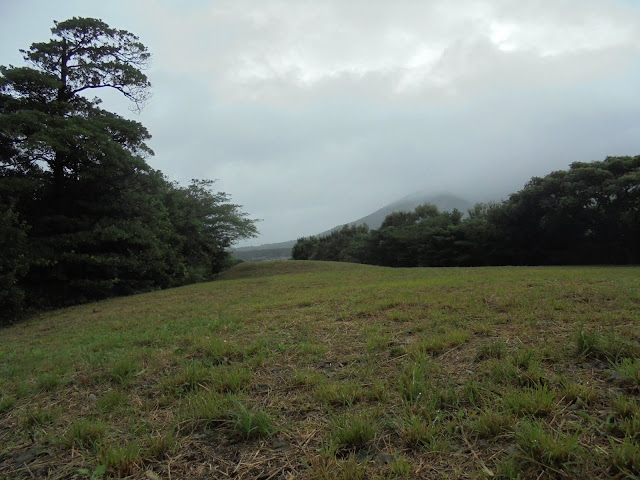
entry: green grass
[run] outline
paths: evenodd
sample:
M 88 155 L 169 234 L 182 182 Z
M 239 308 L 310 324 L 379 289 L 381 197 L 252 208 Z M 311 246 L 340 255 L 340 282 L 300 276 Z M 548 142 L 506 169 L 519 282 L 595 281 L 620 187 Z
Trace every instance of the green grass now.
M 246 440 L 263 436 L 272 436 L 275 432 L 275 427 L 269 415 L 264 410 L 260 409 L 253 411 L 249 411 L 243 404 L 238 403 L 232 419 L 232 424 L 235 430 L 243 436 Z
M 640 356 L 640 346 L 637 341 L 630 340 L 614 330 L 604 331 L 600 327 L 589 329 L 580 324 L 576 332 L 576 350 L 579 355 L 584 358 L 593 358 L 615 363 L 624 360 L 631 360 Z
M 1 398 L 0 399 L 0 414 L 4 412 L 9 410 L 15 406 L 16 402 L 15 398 L 7 397 L 3 397 Z
M 100 412 L 105 414 L 116 410 L 120 407 L 126 404 L 128 397 L 125 391 L 117 389 L 111 389 L 106 392 L 97 399 L 97 406 Z
M 138 370 L 138 363 L 136 358 L 124 357 L 115 362 L 109 373 L 110 379 L 115 383 L 123 384 L 127 383 L 131 378 Z
M 234 398 L 229 395 L 224 395 L 214 391 L 196 395 L 186 398 L 176 412 L 177 420 L 182 424 L 193 426 L 203 426 L 207 428 L 215 428 L 225 424 L 229 421 L 232 415 Z
M 592 405 L 599 400 L 600 396 L 599 390 L 590 385 L 569 380 L 565 378 L 560 378 L 559 383 L 558 394 L 562 396 L 563 400 L 567 403 L 575 406 L 576 409 L 584 405 Z
M 485 411 L 478 415 L 472 422 L 472 427 L 477 433 L 479 437 L 488 438 L 494 438 L 511 430 L 514 422 L 513 417 L 504 413 L 504 412 L 493 409 Z
M 91 419 L 83 418 L 74 422 L 70 427 L 65 437 L 66 442 L 68 445 L 82 448 L 93 449 L 104 439 L 107 431 L 107 425 L 103 422 Z
M 313 461 L 310 477 L 319 480 L 366 480 L 368 471 L 365 463 L 359 461 L 355 455 L 351 454 L 345 460 L 338 460 L 326 457 L 322 457 Z
M 640 473 L 640 442 L 632 440 L 632 438 L 626 437 L 622 443 L 613 445 L 612 448 L 611 465 L 616 471 L 628 478 L 637 478 Z
M 45 407 L 38 407 L 34 408 L 27 408 L 26 412 L 24 413 L 22 422 L 25 427 L 41 427 L 51 423 L 55 420 L 59 413 L 57 409 Z
M 242 367 L 221 367 L 214 372 L 212 380 L 212 385 L 215 390 L 221 393 L 236 393 L 248 386 L 251 381 L 252 375 L 251 371 L 249 369 Z
M 131 474 L 139 468 L 142 462 L 140 448 L 137 441 L 130 441 L 124 444 L 115 444 L 105 446 L 99 456 L 99 464 L 106 467 L 107 472 L 117 476 L 117 478 L 121 478 Z
M 375 420 L 370 413 L 362 412 L 357 414 L 346 413 L 336 417 L 331 420 L 330 431 L 330 444 L 338 449 L 344 448 L 349 449 L 358 448 L 362 447 L 374 438 L 377 429 Z
M 338 382 L 334 383 L 325 383 L 320 385 L 316 390 L 316 398 L 329 406 L 351 406 L 359 402 L 363 397 L 363 389 L 358 383 L 350 382 Z
M 162 478 L 210 478 L 392 479 L 397 478 L 488 478 L 538 478 L 635 478 L 640 476 L 640 365 L 640 267 L 531 267 L 396 269 L 326 262 L 267 262 L 241 264 L 226 272 L 217 281 L 37 314 L 26 322 L 0 330 L 0 478 L 145 478 L 155 472 Z
M 407 447 L 414 449 L 420 449 L 432 451 L 444 451 L 448 446 L 446 434 L 446 430 L 438 419 L 427 419 L 418 415 L 409 415 L 398 421 L 397 430 Z
M 530 416 L 541 417 L 550 415 L 556 407 L 555 397 L 554 392 L 545 385 L 538 385 L 532 388 L 527 387 L 523 389 L 515 389 L 506 392 L 503 398 L 505 406 L 507 409 L 517 416 Z
M 149 457 L 158 461 L 162 460 L 173 450 L 176 445 L 176 438 L 174 430 L 172 429 L 167 432 L 158 432 L 147 436 L 145 452 Z
M 613 400 L 613 411 L 614 415 L 618 417 L 623 418 L 631 417 L 640 412 L 640 403 L 637 398 L 630 397 L 626 395 L 622 394 Z
M 619 375 L 622 382 L 627 385 L 631 387 L 636 389 L 640 388 L 640 359 L 633 360 L 629 358 L 624 358 L 615 368 Z
M 571 470 L 573 465 L 581 461 L 582 448 L 579 442 L 579 434 L 569 434 L 551 431 L 544 423 L 538 420 L 534 421 L 525 420 L 518 425 L 515 432 L 516 440 L 525 461 L 533 461 L 546 466 L 563 470 Z
M 402 399 L 408 404 L 429 402 L 433 397 L 434 390 L 438 388 L 434 381 L 433 377 L 437 370 L 437 365 L 430 360 L 423 357 L 414 362 L 410 362 L 403 366 L 396 378 L 398 391 Z
M 61 383 L 60 377 L 54 373 L 43 373 L 37 377 L 36 382 L 36 387 L 38 390 L 51 391 L 55 390 Z
M 476 354 L 476 360 L 478 361 L 488 359 L 490 358 L 501 359 L 506 356 L 507 350 L 507 346 L 505 342 L 501 340 L 496 341 L 486 341 L 481 344 L 478 348 Z
M 191 391 L 205 388 L 205 385 L 210 384 L 212 373 L 208 367 L 196 361 L 190 360 L 173 376 L 168 379 L 167 382 L 168 388 L 178 394 L 182 394 Z

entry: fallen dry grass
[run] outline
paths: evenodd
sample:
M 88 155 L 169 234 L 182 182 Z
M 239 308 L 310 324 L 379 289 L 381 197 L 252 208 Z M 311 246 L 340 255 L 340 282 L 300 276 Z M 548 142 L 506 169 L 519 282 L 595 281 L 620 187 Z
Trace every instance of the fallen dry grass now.
M 636 267 L 549 267 L 541 268 L 395 269 L 323 262 L 269 262 L 240 264 L 214 282 L 85 305 L 38 315 L 26 322 L 0 331 L 0 478 L 242 478 L 246 479 L 459 478 L 637 478 L 640 474 L 640 270 Z

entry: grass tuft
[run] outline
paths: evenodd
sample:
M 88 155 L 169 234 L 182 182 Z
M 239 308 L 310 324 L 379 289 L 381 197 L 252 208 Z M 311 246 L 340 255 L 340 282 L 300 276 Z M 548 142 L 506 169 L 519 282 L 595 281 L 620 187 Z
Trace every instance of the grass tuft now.
M 613 405 L 613 412 L 615 416 L 622 418 L 626 418 L 631 417 L 640 413 L 640 404 L 636 398 L 633 398 L 623 394 L 619 394 L 614 400 Z
M 321 385 L 324 379 L 324 378 L 311 370 L 306 368 L 296 370 L 291 378 L 291 386 L 296 387 L 311 387 L 317 385 Z
M 364 480 L 369 478 L 366 465 L 359 462 L 355 455 L 351 454 L 344 460 L 338 460 L 334 458 L 325 456 L 314 459 L 311 464 L 312 478 L 320 480 Z
M 504 402 L 509 410 L 518 416 L 528 416 L 543 417 L 549 415 L 555 410 L 556 406 L 554 392 L 545 385 L 539 385 L 534 388 L 514 389 L 508 392 L 503 398 Z
M 492 358 L 497 359 L 501 359 L 505 357 L 508 351 L 506 343 L 502 340 L 497 340 L 483 343 L 478 347 L 475 358 L 476 361 L 479 361 Z
M 127 384 L 131 378 L 138 370 L 138 360 L 135 358 L 129 358 L 125 357 L 117 361 L 113 366 L 110 372 L 110 379 L 115 383 L 123 384 Z
M 39 390 L 45 391 L 47 392 L 55 390 L 61 383 L 60 376 L 54 373 L 50 372 L 48 373 L 44 373 L 38 376 L 36 383 L 36 388 Z
M 115 474 L 121 477 L 128 476 L 136 470 L 137 464 L 142 461 L 140 455 L 141 451 L 137 441 L 132 441 L 121 445 L 108 445 L 103 448 L 99 455 L 99 460 L 101 464 L 105 466 L 108 472 Z
M 560 380 L 558 392 L 567 403 L 574 404 L 593 405 L 600 397 L 600 392 L 590 385 L 570 380 L 564 378 Z
M 27 427 L 31 427 L 42 426 L 53 422 L 57 418 L 59 414 L 59 410 L 55 408 L 48 408 L 28 408 L 23 417 L 23 424 Z
M 93 449 L 102 442 L 107 431 L 107 425 L 100 421 L 93 419 L 89 419 L 83 418 L 73 423 L 70 428 L 65 437 L 65 443 L 70 446 Z
M 605 334 L 600 333 L 600 331 L 595 329 L 588 330 L 581 324 L 578 328 L 575 335 L 576 353 L 583 358 L 591 358 L 616 363 L 626 359 L 634 359 L 640 357 L 640 344 L 636 341 L 630 340 L 612 331 Z
M 410 478 L 411 475 L 412 463 L 403 456 L 397 455 L 394 459 L 389 465 L 390 474 L 389 478 L 391 479 Z
M 632 387 L 636 388 L 640 388 L 640 359 L 636 359 L 624 358 L 619 364 L 615 366 L 615 369 L 623 383 Z
M 16 402 L 15 398 L 9 397 L 3 397 L 1 398 L 0 399 L 0 414 L 6 411 L 10 410 L 15 406 Z
M 213 373 L 212 380 L 212 385 L 215 390 L 220 393 L 235 393 L 239 392 L 249 385 L 252 378 L 252 373 L 248 368 L 230 366 L 228 367 L 220 367 Z
M 235 412 L 233 413 L 232 424 L 235 431 L 243 435 L 245 440 L 265 436 L 272 436 L 275 432 L 275 427 L 271 418 L 264 410 L 260 409 L 254 411 L 250 411 L 240 403 L 237 403 Z
M 564 469 L 568 468 L 581 456 L 582 448 L 579 444 L 578 434 L 569 435 L 564 433 L 550 431 L 545 427 L 544 423 L 538 420 L 523 420 L 516 426 L 515 433 L 517 445 L 525 456 L 550 467 Z
M 345 383 L 327 383 L 319 385 L 316 389 L 316 396 L 320 401 L 329 406 L 351 406 L 362 400 L 363 396 L 363 390 L 359 383 L 351 382 L 347 382 Z
M 145 450 L 146 456 L 156 460 L 161 460 L 165 458 L 167 454 L 173 450 L 176 444 L 176 438 L 173 428 L 167 432 L 163 433 L 158 433 L 148 436 L 145 443 L 146 447 Z
M 610 462 L 612 467 L 618 472 L 631 479 L 637 478 L 640 473 L 640 443 L 637 441 L 629 437 L 625 437 L 622 443 L 618 444 L 612 444 L 612 454 Z
M 434 356 L 439 355 L 457 346 L 464 344 L 469 340 L 471 333 L 469 330 L 455 329 L 449 329 L 442 333 L 430 336 L 420 340 L 413 348 L 421 352 Z
M 212 373 L 209 368 L 200 362 L 195 360 L 191 360 L 174 376 L 168 380 L 168 387 L 177 394 L 182 394 L 201 389 L 211 382 Z
M 243 356 L 243 353 L 238 344 L 227 340 L 216 337 L 212 337 L 208 342 L 208 344 L 203 345 L 202 348 L 204 355 L 213 365 L 225 365 L 230 363 L 234 360 L 242 360 Z
M 109 413 L 119 408 L 127 403 L 127 397 L 126 393 L 119 389 L 113 388 L 97 399 L 97 405 L 99 410 L 103 413 Z
M 432 378 L 433 374 L 437 370 L 437 366 L 430 360 L 423 356 L 417 361 L 409 364 L 404 367 L 397 380 L 398 390 L 403 400 L 410 404 L 422 402 L 427 398 L 432 398 L 431 392 L 436 388 Z
M 495 410 L 489 410 L 481 413 L 478 417 L 473 420 L 472 425 L 473 430 L 482 438 L 493 438 L 512 429 L 513 423 L 513 418 L 509 415 L 503 412 L 499 412 Z
M 202 425 L 208 428 L 225 424 L 232 416 L 233 408 L 233 398 L 228 395 L 224 395 L 217 392 L 207 392 L 201 395 L 196 395 L 186 398 L 178 413 L 177 418 L 180 421 L 186 421 L 198 425 Z
M 371 415 L 363 412 L 356 414 L 343 414 L 332 419 L 330 427 L 331 428 L 330 437 L 331 444 L 338 448 L 360 448 L 373 439 L 376 433 L 377 423 Z
M 604 356 L 606 359 L 606 352 L 604 352 L 603 347 L 604 342 L 602 337 L 596 330 L 586 330 L 583 324 L 581 324 L 576 332 L 575 339 L 576 347 L 576 351 L 578 355 L 584 358 L 592 356 L 595 357 L 599 357 Z
M 406 445 L 410 448 L 421 448 L 431 450 L 439 450 L 439 442 L 443 437 L 441 426 L 436 422 L 427 421 L 425 418 L 415 415 L 409 415 L 400 420 L 397 427 L 400 435 Z

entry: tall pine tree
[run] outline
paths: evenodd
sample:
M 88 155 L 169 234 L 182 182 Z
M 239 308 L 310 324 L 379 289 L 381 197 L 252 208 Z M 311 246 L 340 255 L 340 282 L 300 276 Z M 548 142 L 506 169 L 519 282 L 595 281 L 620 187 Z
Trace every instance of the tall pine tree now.
M 100 108 L 101 99 L 85 97 L 88 92 L 96 93 L 106 89 L 116 90 L 132 102 L 133 109 L 142 109 L 151 85 L 143 71 L 150 57 L 148 50 L 133 33 L 112 28 L 100 20 L 89 18 L 73 18 L 54 24 L 51 41 L 36 43 L 23 52 L 27 67 L 0 67 L 0 205 L 6 213 L 0 220 L 0 228 L 6 231 L 0 238 L 5 243 L 17 239 L 11 251 L 3 244 L 1 266 L 11 278 L 11 287 L 19 300 L 24 290 L 28 305 L 51 306 L 175 285 L 194 277 L 189 273 L 196 269 L 207 273 L 197 278 L 207 278 L 219 268 L 221 258 L 202 258 L 208 254 L 225 258 L 230 234 L 235 239 L 256 234 L 255 224 L 223 197 L 216 197 L 218 211 L 201 210 L 191 222 L 192 231 L 185 232 L 181 224 L 184 213 L 176 210 L 173 198 L 183 197 L 182 207 L 194 209 L 199 205 L 211 203 L 211 197 L 193 195 L 193 186 L 185 189 L 169 183 L 161 173 L 151 169 L 145 159 L 153 153 L 145 142 L 151 137 L 143 125 Z M 224 213 L 243 228 L 236 232 L 232 225 L 215 232 L 209 228 Z M 174 246 L 199 242 L 212 247 L 201 255 L 184 255 L 188 251 Z M 19 311 L 17 303 L 10 311 Z

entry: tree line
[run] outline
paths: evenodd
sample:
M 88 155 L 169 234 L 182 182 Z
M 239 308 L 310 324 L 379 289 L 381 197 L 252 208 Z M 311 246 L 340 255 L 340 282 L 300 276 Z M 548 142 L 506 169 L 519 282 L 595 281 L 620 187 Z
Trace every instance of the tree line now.
M 412 212 L 398 212 L 388 215 L 379 229 L 370 231 L 366 226 L 345 226 L 325 236 L 299 238 L 293 248 L 292 257 L 296 260 L 327 260 L 352 262 L 397 267 L 517 265 L 584 264 L 640 264 L 640 156 L 607 157 L 604 161 L 572 163 L 567 170 L 555 171 L 543 177 L 534 177 L 519 191 L 500 203 L 478 204 L 464 216 L 460 211 L 440 212 L 434 205 L 421 205 Z
M 27 66 L 0 66 L 0 324 L 14 321 L 30 308 L 48 308 L 210 279 L 231 261 L 227 248 L 236 240 L 257 235 L 256 225 L 226 193 L 214 191 L 212 180 L 194 180 L 186 187 L 170 181 L 159 171 L 152 169 L 146 161 L 153 153 L 146 143 L 151 138 L 144 125 L 100 108 L 101 100 L 85 96 L 106 89 L 116 90 L 130 100 L 134 110 L 144 106 L 151 85 L 144 72 L 150 57 L 148 50 L 133 33 L 112 28 L 97 18 L 75 18 L 54 24 L 51 41 L 32 44 L 28 50 L 21 50 Z

